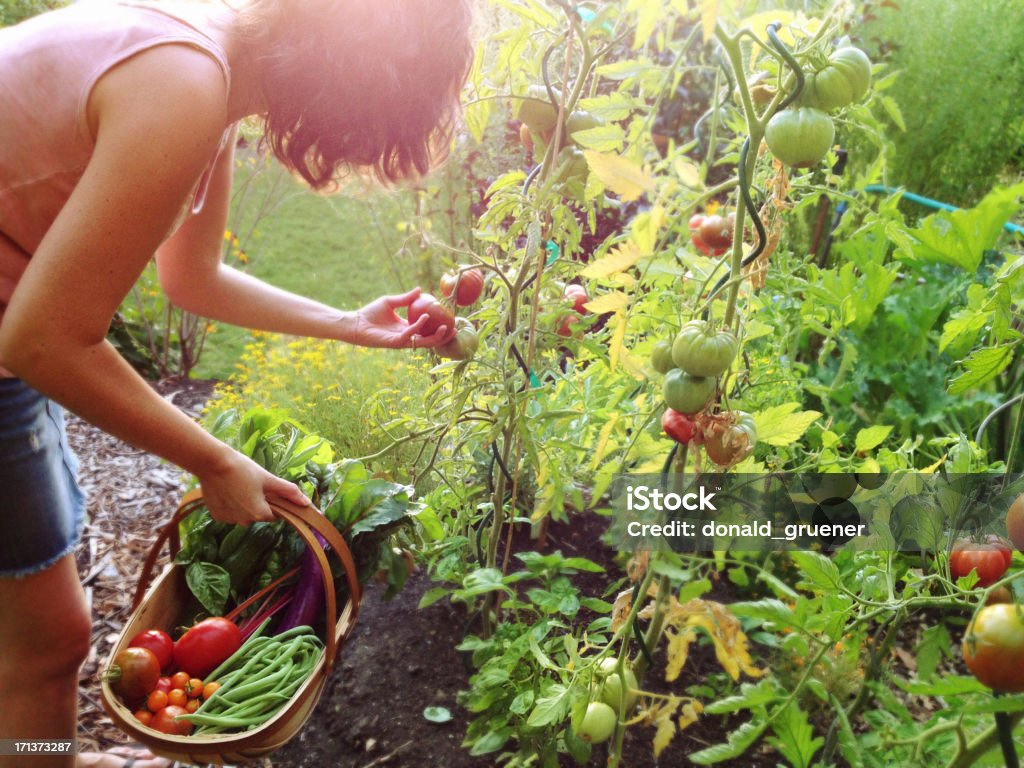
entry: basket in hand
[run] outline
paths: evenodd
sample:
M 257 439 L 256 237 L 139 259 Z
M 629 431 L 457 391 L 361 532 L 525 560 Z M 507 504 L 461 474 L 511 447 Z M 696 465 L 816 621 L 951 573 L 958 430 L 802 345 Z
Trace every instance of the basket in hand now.
M 313 507 L 300 507 L 280 500 L 269 503 L 275 515 L 290 524 L 317 556 L 324 580 L 326 612 L 325 648 L 307 681 L 301 685 L 284 707 L 265 723 L 251 730 L 215 735 L 179 736 L 166 734 L 143 725 L 115 694 L 106 680 L 101 683 L 102 705 L 116 725 L 133 739 L 145 745 L 155 754 L 185 763 L 222 765 L 242 762 L 263 756 L 282 746 L 297 733 L 314 709 L 343 642 L 355 625 L 361 594 L 353 557 L 345 540 L 329 521 Z M 172 560 L 180 547 L 178 525 L 183 518 L 202 506 L 202 498 L 194 492 L 185 496 L 175 515 L 159 534 L 144 563 L 133 601 L 133 610 L 112 650 L 107 666 L 137 633 L 154 628 L 170 631 L 179 619 L 179 612 L 190 598 L 183 565 L 168 564 L 147 592 L 154 567 L 165 542 L 169 543 Z M 326 555 L 314 535 L 322 536 L 342 562 L 349 589 L 348 599 L 339 616 L 333 578 Z

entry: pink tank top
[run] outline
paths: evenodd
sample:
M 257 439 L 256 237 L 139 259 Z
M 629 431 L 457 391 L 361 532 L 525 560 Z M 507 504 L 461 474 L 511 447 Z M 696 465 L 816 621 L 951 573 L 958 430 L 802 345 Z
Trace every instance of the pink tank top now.
M 226 55 L 219 44 L 183 20 L 155 8 L 103 0 L 82 0 L 63 9 L 46 13 L 0 31 L 0 248 L 5 237 L 26 254 L 33 254 L 82 175 L 95 146 L 86 123 L 86 104 L 94 84 L 113 66 L 142 51 L 164 44 L 184 44 L 205 52 L 219 64 L 229 85 L 230 73 Z M 193 214 L 201 209 L 215 157 L 197 183 L 190 208 Z M 231 131 L 226 130 L 221 148 Z

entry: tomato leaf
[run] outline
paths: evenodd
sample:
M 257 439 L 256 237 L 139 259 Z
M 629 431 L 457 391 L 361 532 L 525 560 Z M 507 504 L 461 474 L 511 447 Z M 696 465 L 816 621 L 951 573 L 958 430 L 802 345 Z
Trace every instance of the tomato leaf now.
M 818 553 L 809 551 L 794 551 L 790 553 L 790 557 L 798 567 L 812 587 L 821 591 L 830 592 L 838 590 L 841 584 L 838 568 L 832 560 Z
M 767 727 L 767 723 L 763 721 L 759 722 L 751 721 L 741 725 L 730 733 L 726 743 L 715 745 L 688 755 L 688 759 L 692 762 L 699 765 L 708 765 L 739 757 L 758 739 Z
M 965 372 L 950 382 L 948 390 L 952 394 L 959 394 L 976 388 L 993 379 L 1009 366 L 1013 359 L 1014 344 L 981 349 L 974 352 L 962 362 Z
M 584 155 L 591 170 L 605 186 L 620 197 L 623 202 L 636 201 L 643 193 L 651 191 L 655 188 L 655 182 L 652 176 L 637 163 L 627 158 L 618 155 L 599 152 L 592 150 L 584 150 Z
M 759 412 L 752 414 L 757 429 L 759 441 L 773 446 L 784 447 L 795 443 L 822 414 L 816 411 L 805 411 L 795 412 L 800 407 L 800 403 L 793 402 L 771 407 Z
M 550 686 L 544 696 L 538 699 L 527 721 L 528 727 L 540 727 L 562 721 L 568 715 L 571 703 L 570 689 L 563 684 L 557 683 Z
M 767 739 L 794 768 L 810 768 L 814 756 L 824 743 L 823 738 L 814 736 L 814 730 L 809 722 L 807 713 L 802 710 L 797 703 L 793 701 L 772 724 L 775 737 Z
M 855 440 L 855 450 L 858 452 L 867 452 L 879 446 L 888 436 L 894 427 L 885 425 L 876 425 L 859 430 Z

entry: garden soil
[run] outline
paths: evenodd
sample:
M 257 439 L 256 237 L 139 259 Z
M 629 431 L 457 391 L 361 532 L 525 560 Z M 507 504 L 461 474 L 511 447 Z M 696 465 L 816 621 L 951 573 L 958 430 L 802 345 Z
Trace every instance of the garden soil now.
M 356 627 L 341 654 L 337 668 L 309 722 L 289 744 L 257 764 L 264 768 L 376 768 L 473 768 L 497 765 L 496 756 L 473 757 L 460 745 L 470 716 L 458 703 L 458 692 L 468 687 L 469 660 L 455 649 L 468 630 L 464 610 L 443 600 L 423 610 L 416 608 L 429 583 L 424 573 L 415 572 L 402 592 L 386 602 L 382 587 L 373 583 L 368 587 Z M 76 554 L 94 619 L 92 649 L 80 675 L 80 749 L 104 749 L 127 741 L 102 711 L 98 694 L 100 669 L 130 612 L 130 598 L 141 562 L 153 539 L 156 525 L 172 515 L 185 480 L 181 472 L 154 457 L 135 450 L 72 416 L 69 420 L 69 438 L 82 463 L 81 482 L 89 497 L 89 521 Z M 622 577 L 611 551 L 599 540 L 607 521 L 591 513 L 573 514 L 571 524 L 554 524 L 546 535 L 546 549 L 591 558 L 608 568 L 610 574 L 581 574 L 581 585 L 588 594 L 601 595 L 612 580 Z M 654 728 L 637 725 L 627 732 L 623 766 L 688 766 L 687 754 L 724 740 L 735 723 L 709 717 L 678 736 L 655 763 L 651 746 Z M 195 417 L 212 390 L 212 382 L 172 381 L 154 385 L 163 397 Z M 682 679 L 672 686 L 678 691 L 719 670 L 711 649 L 694 648 Z M 731 765 L 757 768 L 776 764 L 755 750 Z M 423 713 L 426 706 L 447 707 L 453 718 L 442 725 L 427 720 Z M 658 656 L 647 685 L 653 690 L 668 690 L 662 679 L 665 658 Z M 525 534 L 516 536 L 516 549 L 537 546 Z M 604 747 L 597 747 L 591 765 L 604 764 Z

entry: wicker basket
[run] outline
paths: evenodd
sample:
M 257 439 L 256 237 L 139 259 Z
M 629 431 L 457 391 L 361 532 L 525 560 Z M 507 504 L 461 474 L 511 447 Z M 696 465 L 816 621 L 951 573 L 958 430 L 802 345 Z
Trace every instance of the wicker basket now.
M 239 733 L 202 736 L 175 736 L 162 733 L 141 724 L 113 692 L 106 680 L 101 683 L 102 703 L 110 717 L 121 730 L 150 749 L 154 754 L 186 763 L 205 765 L 235 764 L 262 757 L 282 746 L 295 735 L 313 711 L 343 642 L 354 626 L 357 617 L 361 593 L 351 552 L 342 536 L 316 509 L 273 501 L 270 506 L 276 515 L 292 525 L 318 556 L 323 574 L 326 593 L 326 626 L 336 629 L 325 638 L 325 648 L 309 679 L 296 692 L 289 703 L 271 719 L 257 728 Z M 190 596 L 185 581 L 184 566 L 169 564 L 147 590 L 154 566 L 165 541 L 169 543 L 172 560 L 179 548 L 178 523 L 203 504 L 200 496 L 195 492 L 186 495 L 170 523 L 161 531 L 144 564 L 134 598 L 132 615 L 122 630 L 108 660 L 108 665 L 137 633 L 154 628 L 170 631 L 179 619 L 179 609 Z M 342 561 L 349 588 L 348 600 L 338 616 L 333 579 L 327 559 L 314 536 L 314 531 L 322 536 Z

